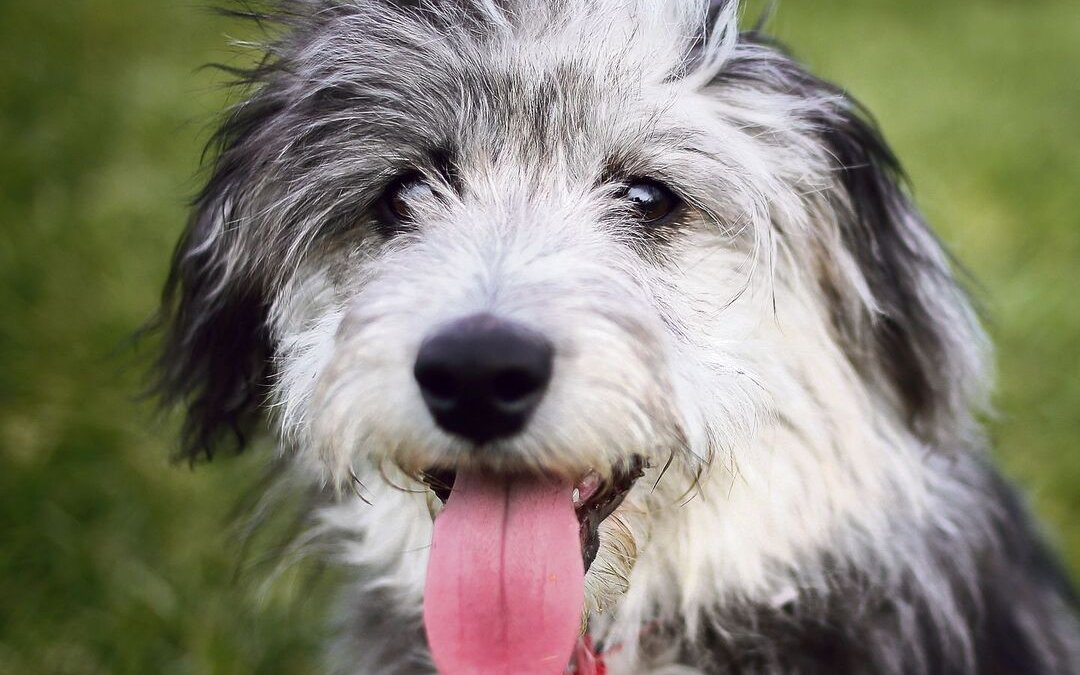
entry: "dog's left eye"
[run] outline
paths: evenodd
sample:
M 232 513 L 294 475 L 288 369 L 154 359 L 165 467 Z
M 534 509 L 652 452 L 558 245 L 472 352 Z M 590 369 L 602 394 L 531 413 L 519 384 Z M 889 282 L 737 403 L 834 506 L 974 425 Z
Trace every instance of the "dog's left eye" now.
M 420 175 L 410 174 L 399 178 L 390 184 L 383 194 L 378 205 L 379 217 L 385 224 L 396 225 L 409 222 L 414 218 L 416 205 L 419 201 L 430 198 L 434 194 L 434 190 Z
M 647 179 L 637 179 L 628 183 L 621 192 L 622 196 L 629 202 L 643 224 L 651 226 L 657 226 L 668 222 L 678 210 L 682 203 L 680 199 L 668 188 L 660 183 Z

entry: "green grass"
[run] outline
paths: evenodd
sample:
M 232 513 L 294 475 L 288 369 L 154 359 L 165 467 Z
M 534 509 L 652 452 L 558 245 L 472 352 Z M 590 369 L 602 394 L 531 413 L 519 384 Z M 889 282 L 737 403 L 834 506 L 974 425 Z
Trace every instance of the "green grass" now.
M 235 59 L 224 38 L 242 29 L 191 4 L 117 0 L 81 3 L 0 2 L 0 417 L 0 673 L 308 673 L 323 635 L 313 617 L 329 598 L 317 587 L 303 604 L 290 601 L 305 589 L 292 585 L 266 596 L 235 580 L 236 553 L 227 515 L 261 464 L 254 454 L 193 471 L 167 463 L 176 421 L 158 419 L 136 397 L 144 357 L 124 352 L 125 338 L 153 309 L 172 244 L 180 230 L 209 123 L 226 98 L 217 75 L 196 69 L 204 62 Z M 1075 573 L 1080 571 L 1080 453 L 1075 446 L 1080 434 L 1080 238 L 1080 84 L 1080 15 L 1070 0 L 915 2 L 783 2 L 771 27 L 820 72 L 844 84 L 873 109 L 910 170 L 922 205 L 952 247 L 981 280 L 999 350 L 999 417 L 992 427 L 997 451 L 1008 473 L 1023 484 Z

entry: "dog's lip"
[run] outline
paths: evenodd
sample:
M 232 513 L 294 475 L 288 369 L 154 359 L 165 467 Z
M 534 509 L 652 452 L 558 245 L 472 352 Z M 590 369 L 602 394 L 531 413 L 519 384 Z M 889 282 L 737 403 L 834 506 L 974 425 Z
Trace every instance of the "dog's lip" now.
M 587 572 L 599 549 L 599 526 L 605 520 L 621 505 L 627 494 L 644 472 L 644 461 L 639 457 L 635 457 L 625 468 L 617 469 L 609 481 L 603 481 L 594 473 L 585 475 L 591 492 L 587 492 L 579 487 L 574 490 L 580 495 L 575 501 L 575 509 L 579 523 L 583 561 Z
M 579 524 L 583 560 L 587 571 L 599 549 L 598 526 L 611 515 L 621 504 L 629 491 L 644 472 L 645 464 L 641 457 L 636 456 L 624 466 L 615 468 L 607 481 L 594 470 L 586 471 L 575 484 L 572 496 Z M 431 468 L 420 473 L 422 480 L 444 505 L 449 498 L 456 478 L 455 470 Z
M 610 480 L 604 480 L 597 471 L 589 469 L 575 483 L 572 495 L 575 509 L 580 515 L 584 512 L 603 510 L 613 499 L 626 492 L 643 472 L 644 464 L 640 458 L 636 457 L 623 469 L 615 469 Z M 448 500 L 456 478 L 456 471 L 452 469 L 429 468 L 421 472 L 421 479 L 435 494 L 444 505 Z

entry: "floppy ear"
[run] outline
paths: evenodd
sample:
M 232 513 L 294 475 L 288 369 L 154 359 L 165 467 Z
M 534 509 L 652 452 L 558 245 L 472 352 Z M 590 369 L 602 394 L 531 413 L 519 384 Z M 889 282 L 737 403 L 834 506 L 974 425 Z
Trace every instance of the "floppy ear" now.
M 218 171 L 197 201 L 190 221 L 174 253 L 171 270 L 163 295 L 159 324 L 164 333 L 163 350 L 157 364 L 157 390 L 165 404 L 182 406 L 185 411 L 180 456 L 193 461 L 203 457 L 210 459 L 216 447 L 223 444 L 242 451 L 266 387 L 270 349 L 266 326 L 267 308 L 262 292 L 241 271 L 230 241 L 238 184 Z
M 233 110 L 211 141 L 216 155 L 208 182 L 196 200 L 187 227 L 175 249 L 157 323 L 164 334 L 163 350 L 157 364 L 156 390 L 164 404 L 180 406 L 185 412 L 179 457 L 194 460 L 211 457 L 219 445 L 241 452 L 267 392 L 272 349 L 267 327 L 269 302 L 264 280 L 253 273 L 244 250 L 272 246 L 255 231 L 257 224 L 250 215 L 260 183 L 255 177 L 258 171 L 258 131 L 267 126 L 281 109 L 282 102 L 266 89 Z
M 242 451 L 260 417 L 260 409 L 269 386 L 272 345 L 268 330 L 269 304 L 268 279 L 256 271 L 283 267 L 268 262 L 279 247 L 269 235 L 256 202 L 266 198 L 268 166 L 265 135 L 289 104 L 283 81 L 286 71 L 280 53 L 291 33 L 286 32 L 279 42 L 268 42 L 263 58 L 247 70 L 216 64 L 212 65 L 235 78 L 231 84 L 241 92 L 241 101 L 229 110 L 205 151 L 212 159 L 208 181 L 194 203 L 188 224 L 175 250 L 155 327 L 164 334 L 162 352 L 157 362 L 155 391 L 164 405 L 181 407 L 185 413 L 179 457 L 193 461 L 211 458 L 217 448 Z M 271 24 L 288 25 L 289 16 L 302 23 L 308 15 L 304 4 L 286 3 L 279 12 L 225 11 L 229 15 L 256 22 L 262 30 Z
M 717 77 L 717 84 L 751 84 L 754 91 L 778 96 L 778 108 L 788 110 L 796 133 L 809 134 L 814 144 L 820 146 L 830 188 L 807 199 L 822 199 L 819 208 L 826 212 L 812 237 L 818 241 L 821 289 L 832 308 L 834 326 L 849 357 L 869 382 L 884 384 L 911 428 L 922 440 L 939 447 L 970 440 L 975 432 L 973 411 L 984 405 L 987 344 L 970 301 L 954 276 L 952 259 L 924 221 L 909 196 L 901 166 L 866 110 L 841 89 L 810 74 L 774 41 L 756 31 L 741 34 L 738 47 Z
M 913 429 L 926 441 L 941 444 L 963 437 L 969 432 L 971 408 L 981 404 L 984 338 L 969 300 L 953 274 L 953 261 L 911 201 L 900 164 L 868 114 L 858 102 L 830 87 L 836 95 L 835 105 L 814 121 L 830 156 L 840 189 L 831 204 L 838 215 L 841 239 L 855 261 L 873 300 L 868 316 L 869 334 L 860 345 L 858 326 L 844 326 L 862 353 L 869 353 L 891 381 Z
M 209 180 L 193 205 L 192 215 L 176 249 L 155 327 L 164 333 L 163 350 L 157 363 L 155 391 L 165 405 L 182 407 L 186 414 L 179 456 L 188 459 L 210 458 L 219 446 L 243 450 L 268 391 L 273 348 L 268 329 L 270 292 L 280 270 L 291 268 L 285 258 L 290 250 L 285 216 L 267 206 L 281 197 L 274 177 L 305 167 L 282 160 L 285 145 L 308 140 L 282 120 L 292 106 L 333 104 L 328 96 L 304 98 L 291 88 L 298 77 L 290 68 L 290 55 L 302 50 L 315 32 L 351 6 L 322 0 L 283 3 L 266 11 L 249 8 L 224 13 L 276 31 L 268 34 L 262 59 L 248 69 L 214 65 L 232 76 L 242 99 L 228 113 L 207 149 L 213 158 Z M 316 211 L 320 207 L 300 198 L 292 201 L 298 211 Z M 333 221 L 335 213 L 328 209 L 326 220 Z
M 864 304 L 864 316 L 837 316 L 838 327 L 847 340 L 853 362 L 890 382 L 911 428 L 922 440 L 939 447 L 970 441 L 977 428 L 971 415 L 984 404 L 986 342 L 970 300 L 953 273 L 954 261 L 926 223 L 910 198 L 901 165 L 862 105 L 828 83 L 815 80 L 819 92 L 832 100 L 810 119 L 828 153 L 837 188 L 828 196 L 845 249 L 854 261 L 869 295 Z

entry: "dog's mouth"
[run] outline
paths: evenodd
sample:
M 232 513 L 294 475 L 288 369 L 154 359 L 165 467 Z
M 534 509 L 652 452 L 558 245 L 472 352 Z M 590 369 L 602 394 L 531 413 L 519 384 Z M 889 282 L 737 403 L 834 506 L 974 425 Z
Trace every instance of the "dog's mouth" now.
M 435 518 L 424 595 L 424 624 L 433 658 L 439 671 L 451 675 L 484 672 L 562 673 L 580 632 L 585 602 L 585 575 L 599 548 L 599 525 L 616 511 L 643 470 L 641 461 L 634 461 L 605 481 L 598 472 L 589 472 L 574 482 L 554 475 L 504 474 L 470 466 L 457 471 L 427 471 L 423 478 L 445 505 Z
M 602 479 L 597 472 L 590 470 L 581 477 L 573 487 L 572 500 L 579 527 L 579 536 L 584 567 L 587 572 L 599 551 L 599 526 L 621 505 L 627 494 L 644 472 L 644 461 L 639 457 L 635 457 L 624 467 L 615 468 L 610 479 Z M 433 468 L 423 472 L 420 477 L 445 506 L 457 480 L 457 471 Z

